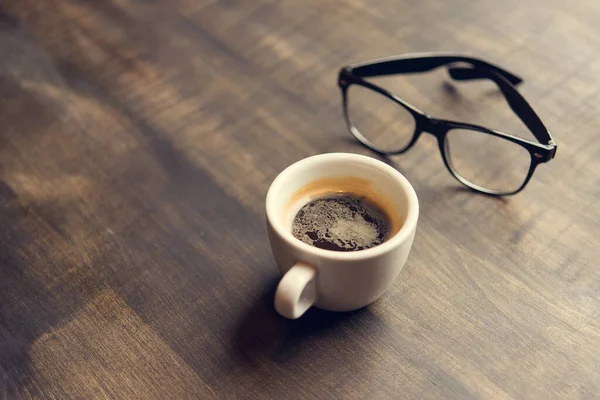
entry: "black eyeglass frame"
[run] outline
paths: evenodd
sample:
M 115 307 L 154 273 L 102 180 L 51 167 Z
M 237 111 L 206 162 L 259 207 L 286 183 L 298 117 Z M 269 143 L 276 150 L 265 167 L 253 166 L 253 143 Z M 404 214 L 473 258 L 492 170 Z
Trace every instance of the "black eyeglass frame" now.
M 383 155 L 401 154 L 410 149 L 424 132 L 434 135 L 437 139 L 443 161 L 448 170 L 459 182 L 472 189 L 485 194 L 499 196 L 513 195 L 521 191 L 528 183 L 538 165 L 552 159 L 555 155 L 557 146 L 549 132 L 536 113 L 514 86 L 522 82 L 520 77 L 488 62 L 468 55 L 435 53 L 418 53 L 373 60 L 344 67 L 339 71 L 338 84 L 342 93 L 343 113 L 348 129 L 360 142 L 372 150 Z M 492 80 L 499 88 L 513 112 L 517 115 L 540 143 L 536 143 L 510 134 L 473 124 L 434 118 L 386 90 L 363 78 L 400 74 L 426 72 L 446 65 L 450 76 L 454 80 L 463 81 L 485 79 Z M 523 147 L 530 153 L 531 161 L 528 173 L 523 183 L 515 190 L 506 192 L 486 188 L 473 183 L 462 177 L 451 164 L 445 147 L 447 134 L 453 129 L 468 129 L 508 140 Z M 386 97 L 406 109 L 415 119 L 415 130 L 409 144 L 395 151 L 386 151 L 373 144 L 352 124 L 348 111 L 348 88 L 354 84 L 370 89 Z

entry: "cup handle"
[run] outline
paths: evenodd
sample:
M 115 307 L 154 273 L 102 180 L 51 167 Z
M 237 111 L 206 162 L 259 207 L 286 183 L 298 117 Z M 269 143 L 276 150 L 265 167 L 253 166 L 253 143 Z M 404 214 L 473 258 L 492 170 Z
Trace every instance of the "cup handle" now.
M 301 262 L 297 262 L 290 270 L 288 270 L 281 280 L 277 288 L 275 296 L 275 308 L 279 314 L 290 319 L 296 319 L 303 315 L 316 301 L 317 297 L 315 281 L 316 271 L 313 267 Z

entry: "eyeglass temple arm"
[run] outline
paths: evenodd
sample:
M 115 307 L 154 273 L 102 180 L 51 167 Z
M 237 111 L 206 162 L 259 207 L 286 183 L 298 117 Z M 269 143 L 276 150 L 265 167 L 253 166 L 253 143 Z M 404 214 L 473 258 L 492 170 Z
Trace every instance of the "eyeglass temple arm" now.
M 502 76 L 512 84 L 516 85 L 523 81 L 521 78 L 514 74 L 499 67 L 480 59 L 464 55 L 444 55 L 422 54 L 413 54 L 392 58 L 368 61 L 363 63 L 353 65 L 349 67 L 353 74 L 362 78 L 397 74 L 426 72 L 448 64 L 463 62 L 471 64 L 472 66 L 490 70 Z
M 517 115 L 540 142 L 544 144 L 549 144 L 553 143 L 552 137 L 538 116 L 529 104 L 510 82 L 502 76 L 493 72 L 476 68 L 464 67 L 449 67 L 448 71 L 451 77 L 455 80 L 463 80 L 486 79 L 492 80 L 499 88 L 513 112 Z
M 493 72 L 484 70 L 471 67 L 463 67 L 450 65 L 447 69 L 450 76 L 453 80 L 463 81 L 470 80 L 478 80 L 483 79 L 494 80 L 490 77 Z M 521 80 L 517 83 L 510 83 L 515 86 L 523 82 Z
M 490 79 L 496 83 L 514 112 L 541 143 L 546 144 L 554 143 L 550 134 L 540 119 L 527 102 L 513 86 L 522 82 L 521 78 L 499 67 L 480 59 L 464 55 L 442 54 L 411 54 L 398 57 L 368 61 L 363 63 L 351 65 L 347 70 L 352 74 L 363 78 L 396 74 L 426 72 L 445 65 L 463 62 L 471 64 L 472 68 L 449 67 L 449 71 L 452 78 L 457 80 Z

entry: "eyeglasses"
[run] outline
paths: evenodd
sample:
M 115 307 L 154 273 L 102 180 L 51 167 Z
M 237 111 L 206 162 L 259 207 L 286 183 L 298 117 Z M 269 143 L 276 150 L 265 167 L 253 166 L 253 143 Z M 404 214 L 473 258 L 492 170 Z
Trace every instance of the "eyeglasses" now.
M 423 53 L 405 55 L 370 61 L 341 68 L 338 81 L 342 94 L 344 116 L 349 130 L 360 142 L 374 151 L 384 155 L 399 154 L 411 149 L 424 131 L 436 137 L 445 166 L 458 181 L 476 191 L 497 196 L 516 194 L 525 187 L 539 164 L 551 160 L 555 155 L 557 146 L 547 129 L 528 103 L 514 87 L 523 81 L 518 76 L 480 59 L 454 54 Z M 458 81 L 487 79 L 493 81 L 499 88 L 513 112 L 518 116 L 539 142 L 535 142 L 502 132 L 467 123 L 439 119 L 431 117 L 399 97 L 364 79 L 389 75 L 426 72 L 446 65 L 451 78 Z

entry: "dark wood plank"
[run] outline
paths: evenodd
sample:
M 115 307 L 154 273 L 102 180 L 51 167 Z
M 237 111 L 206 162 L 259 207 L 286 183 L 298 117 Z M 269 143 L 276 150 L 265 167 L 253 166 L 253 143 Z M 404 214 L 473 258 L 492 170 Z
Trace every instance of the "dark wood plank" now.
M 540 4 L 466 0 L 408 2 L 312 1 L 84 0 L 5 0 L 0 11 L 0 397 L 15 398 L 192 398 L 596 398 L 600 391 L 600 251 L 596 243 L 600 229 L 600 141 L 596 101 L 600 97 L 598 3 L 587 0 L 575 7 L 553 0 Z M 284 321 L 271 307 L 278 275 L 264 230 L 263 200 L 271 180 L 287 165 L 309 155 L 333 151 L 371 153 L 351 141 L 342 121 L 335 73 L 343 64 L 396 53 L 439 50 L 467 51 L 485 57 L 524 76 L 523 91 L 560 143 L 557 159 L 540 167 L 526 191 L 504 201 L 461 190 L 440 161 L 437 143 L 425 136 L 408 154 L 387 159 L 414 184 L 422 205 L 419 226 L 410 260 L 390 292 L 368 308 L 344 315 L 312 310 L 299 321 Z M 421 76 L 385 78 L 381 83 L 431 114 L 527 134 L 489 84 L 450 85 L 445 74 L 439 71 Z

